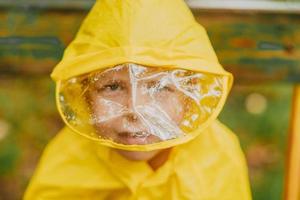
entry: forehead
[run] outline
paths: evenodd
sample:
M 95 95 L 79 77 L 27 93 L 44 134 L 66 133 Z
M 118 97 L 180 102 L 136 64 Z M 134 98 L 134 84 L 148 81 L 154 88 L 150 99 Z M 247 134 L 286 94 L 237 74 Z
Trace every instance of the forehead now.
M 111 81 L 117 80 L 128 81 L 130 80 L 129 73 L 128 73 L 129 71 L 127 67 L 114 67 L 105 70 L 94 72 L 88 75 L 88 78 L 91 83 L 97 83 L 97 84 L 101 83 L 105 83 Z
M 129 67 L 123 66 L 119 66 L 115 67 L 109 68 L 108 69 L 94 73 L 94 76 L 96 76 L 100 78 L 110 77 L 115 76 L 128 76 L 129 69 L 127 68 Z
M 156 80 L 160 78 L 165 75 L 167 75 L 166 70 L 156 68 L 137 66 L 133 67 L 123 66 L 116 66 L 118 67 L 113 67 L 105 70 L 92 73 L 89 75 L 90 79 L 94 82 L 104 82 L 114 80 L 118 80 L 129 81 L 134 78 L 136 79 L 143 80 L 151 79 L 152 80 Z

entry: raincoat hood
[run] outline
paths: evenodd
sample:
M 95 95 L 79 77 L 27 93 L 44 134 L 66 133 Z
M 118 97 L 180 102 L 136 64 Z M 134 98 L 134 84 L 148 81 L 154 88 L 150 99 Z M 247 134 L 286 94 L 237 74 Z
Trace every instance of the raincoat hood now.
M 138 145 L 124 145 L 101 139 L 96 140 L 105 145 L 112 147 L 129 150 L 141 150 L 146 151 L 165 148 L 186 142 L 194 138 L 213 121 L 214 121 L 220 112 L 225 102 L 227 96 L 232 85 L 233 78 L 231 74 L 225 71 L 219 63 L 205 30 L 201 25 L 197 23 L 189 9 L 183 0 L 98 0 L 95 4 L 83 23 L 75 39 L 68 47 L 65 51 L 63 58 L 53 71 L 51 77 L 57 82 L 57 102 L 59 111 L 67 125 L 74 131 L 84 135 L 72 127 L 64 117 L 61 110 L 59 97 L 61 82 L 80 75 L 126 63 L 134 63 L 139 65 L 172 69 L 183 69 L 201 73 L 213 74 L 222 77 L 222 95 L 219 101 L 211 115 L 202 125 L 185 137 L 177 139 L 164 141 L 156 144 Z M 89 137 L 94 140 L 95 138 Z
M 159 66 L 184 68 L 195 71 L 206 72 L 225 75 L 230 77 L 229 85 L 231 82 L 231 75 L 225 71 L 219 63 L 205 30 L 201 25 L 196 22 L 192 14 L 186 5 L 183 0 L 102 0 L 96 2 L 94 6 L 84 21 L 76 37 L 66 50 L 62 60 L 56 67 L 50 76 L 56 81 L 61 80 L 102 68 L 128 62 L 136 63 L 151 66 Z

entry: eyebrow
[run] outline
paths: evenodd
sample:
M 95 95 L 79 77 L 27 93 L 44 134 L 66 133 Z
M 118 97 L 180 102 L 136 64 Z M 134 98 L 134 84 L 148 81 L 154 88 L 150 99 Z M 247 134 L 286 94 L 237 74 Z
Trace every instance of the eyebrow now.
M 121 71 L 117 71 L 117 73 L 114 69 L 110 69 L 103 72 L 101 72 L 93 74 L 88 78 L 90 82 L 99 87 L 100 86 L 117 82 L 125 84 L 123 83 L 127 83 L 132 84 L 132 80 L 131 80 L 129 72 Z M 169 73 L 165 71 L 161 72 L 155 73 L 152 73 L 143 77 L 136 77 L 136 81 L 139 82 L 143 82 L 153 84 L 159 83 L 161 79 L 169 75 Z
M 157 77 L 163 76 L 163 77 L 167 75 L 169 75 L 169 73 L 167 72 L 157 72 L 159 73 L 154 73 L 147 76 L 140 78 L 136 78 L 140 81 L 141 80 L 153 80 L 155 78 L 159 78 Z M 158 80 L 160 79 L 155 79 Z
M 117 83 L 125 85 L 129 80 L 129 77 L 127 75 L 121 74 L 107 73 L 101 74 L 97 74 L 91 77 L 92 81 L 91 82 L 97 87 L 101 87 L 108 84 Z M 98 80 L 93 80 L 93 79 L 97 79 Z

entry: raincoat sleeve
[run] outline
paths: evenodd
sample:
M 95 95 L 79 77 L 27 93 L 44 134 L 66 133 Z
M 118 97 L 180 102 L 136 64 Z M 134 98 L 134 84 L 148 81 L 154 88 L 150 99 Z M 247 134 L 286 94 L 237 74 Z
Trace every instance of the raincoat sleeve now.
M 108 198 L 111 192 L 110 189 L 115 189 L 121 186 L 111 178 L 108 169 L 105 168 L 94 152 L 93 144 L 89 141 L 71 132 L 68 128 L 64 128 L 47 146 L 44 152 L 33 177 L 24 196 L 24 200 L 44 200 L 48 199 L 55 200 L 73 200 L 92 199 L 96 197 L 99 199 L 103 199 Z

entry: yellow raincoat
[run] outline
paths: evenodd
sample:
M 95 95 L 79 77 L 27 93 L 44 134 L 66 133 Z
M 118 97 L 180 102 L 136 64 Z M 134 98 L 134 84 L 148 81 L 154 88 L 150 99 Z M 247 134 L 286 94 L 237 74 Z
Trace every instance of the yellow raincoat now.
M 223 106 L 232 83 L 232 75 L 227 72 L 220 65 L 203 27 L 197 24 L 183 0 L 99 0 L 88 15 L 75 39 L 66 50 L 63 59 L 54 70 L 51 76 L 57 83 L 58 90 L 61 81 L 72 77 L 103 68 L 129 62 L 154 67 L 181 68 L 201 72 L 222 75 L 226 83 L 221 101 L 210 118 L 187 139 L 172 140 L 146 147 L 134 147 L 134 150 L 149 150 L 174 146 L 168 159 L 156 172 L 144 161 L 128 161 L 109 147 L 126 149 L 126 147 L 100 140 L 101 145 L 95 141 L 76 134 L 72 127 L 67 126 L 50 142 L 45 151 L 34 176 L 25 194 L 24 200 L 45 199 L 90 199 L 183 199 L 216 200 L 246 200 L 251 199 L 246 163 L 238 141 L 235 135 L 220 122 L 216 118 Z

